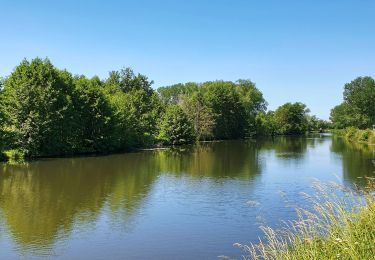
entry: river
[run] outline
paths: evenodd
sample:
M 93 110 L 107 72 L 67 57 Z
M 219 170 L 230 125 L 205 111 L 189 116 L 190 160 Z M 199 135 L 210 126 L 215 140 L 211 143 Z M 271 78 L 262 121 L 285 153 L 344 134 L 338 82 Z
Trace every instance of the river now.
M 215 259 L 222 255 L 240 259 L 242 251 L 232 245 L 237 242 L 246 244 L 257 241 L 262 234 L 258 226 L 266 224 L 276 228 L 283 220 L 295 219 L 294 205 L 304 206 L 301 192 L 311 193 L 314 180 L 333 181 L 346 185 L 364 185 L 364 176 L 375 176 L 375 149 L 361 145 L 348 144 L 338 137 L 323 134 L 305 137 L 281 137 L 251 141 L 229 141 L 205 143 L 164 150 L 155 150 L 105 156 L 53 159 L 45 159 L 21 165 L 0 165 L 0 259 L 36 258 L 81 259 Z

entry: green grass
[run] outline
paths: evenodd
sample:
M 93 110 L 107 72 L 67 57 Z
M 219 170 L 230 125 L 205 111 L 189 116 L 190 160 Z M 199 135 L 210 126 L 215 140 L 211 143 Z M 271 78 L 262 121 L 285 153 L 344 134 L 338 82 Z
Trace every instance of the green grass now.
M 316 196 L 307 198 L 315 205 L 310 210 L 298 209 L 298 221 L 287 223 L 284 229 L 280 230 L 275 230 L 269 227 L 262 227 L 266 238 L 257 244 L 245 245 L 236 244 L 246 252 L 245 259 L 338 259 L 375 259 L 375 197 L 373 181 L 368 188 L 358 191 L 349 190 L 338 185 L 321 185 L 317 186 L 318 191 Z M 338 191 L 342 191 L 342 195 L 335 195 Z

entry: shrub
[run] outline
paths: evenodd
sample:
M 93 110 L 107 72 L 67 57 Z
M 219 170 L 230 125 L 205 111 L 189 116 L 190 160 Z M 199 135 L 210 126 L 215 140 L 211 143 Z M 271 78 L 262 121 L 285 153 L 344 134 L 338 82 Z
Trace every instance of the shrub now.
M 353 127 L 350 127 L 346 129 L 345 138 L 348 140 L 354 140 L 356 136 L 358 129 L 357 129 Z
M 25 153 L 23 150 L 13 149 L 5 151 L 2 153 L 4 161 L 8 161 L 10 163 L 19 163 L 24 162 L 25 158 Z

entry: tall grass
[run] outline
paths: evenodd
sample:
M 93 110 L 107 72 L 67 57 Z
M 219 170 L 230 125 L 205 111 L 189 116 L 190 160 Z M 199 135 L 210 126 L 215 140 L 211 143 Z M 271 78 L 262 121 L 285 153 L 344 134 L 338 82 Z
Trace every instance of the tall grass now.
M 370 129 L 361 130 L 353 127 L 347 127 L 349 128 L 332 130 L 332 132 L 344 137 L 349 141 L 352 141 L 364 143 L 371 145 L 375 145 L 375 131 L 374 131 Z
M 285 223 L 285 227 L 279 230 L 275 230 L 269 227 L 262 227 L 265 235 L 265 239 L 256 244 L 246 245 L 237 245 L 245 251 L 244 259 L 344 259 L 375 259 L 375 204 L 374 181 L 370 180 L 367 188 L 361 189 L 349 189 L 339 185 L 333 184 L 322 184 L 316 185 L 317 193 L 313 196 L 305 195 L 312 206 L 309 210 L 297 208 L 298 217 L 297 221 Z

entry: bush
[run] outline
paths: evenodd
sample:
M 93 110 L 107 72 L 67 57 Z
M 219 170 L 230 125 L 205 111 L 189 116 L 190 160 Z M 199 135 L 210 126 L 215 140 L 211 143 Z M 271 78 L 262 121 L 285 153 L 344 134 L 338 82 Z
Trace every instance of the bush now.
M 372 131 L 372 133 L 369 138 L 368 141 L 369 144 L 375 145 L 375 131 Z
M 367 130 L 359 131 L 358 136 L 358 140 L 362 142 L 368 142 L 370 137 L 373 133 L 373 131 L 369 129 L 365 129 Z
M 357 129 L 353 127 L 350 127 L 346 129 L 345 137 L 347 140 L 351 140 L 350 141 L 355 139 L 358 129 Z
M 25 158 L 25 153 L 23 150 L 13 149 L 12 150 L 8 150 L 3 152 L 2 155 L 3 157 L 1 158 L 5 160 L 3 161 L 7 161 L 10 163 L 20 163 L 24 162 Z

